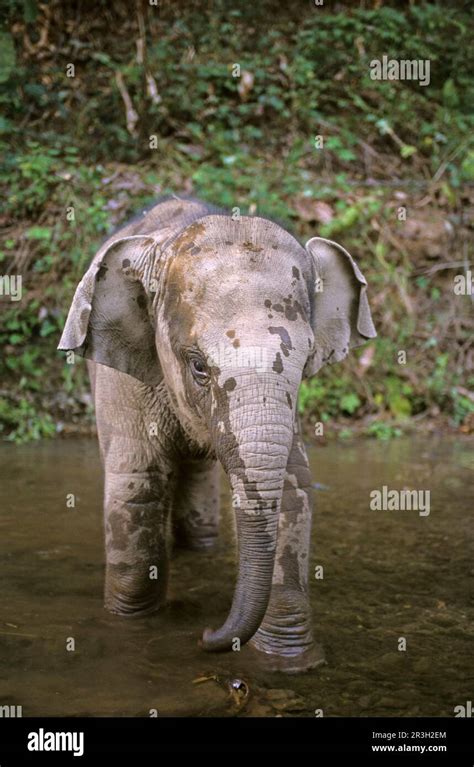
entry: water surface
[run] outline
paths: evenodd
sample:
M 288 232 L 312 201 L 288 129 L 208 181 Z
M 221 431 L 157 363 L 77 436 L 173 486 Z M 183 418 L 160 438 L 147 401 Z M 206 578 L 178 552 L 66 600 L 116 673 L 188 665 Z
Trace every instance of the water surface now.
M 222 533 L 218 548 L 210 553 L 178 552 L 173 556 L 168 607 L 161 613 L 143 619 L 122 619 L 103 610 L 102 473 L 95 439 L 57 441 L 25 446 L 1 445 L 0 530 L 0 705 L 22 705 L 23 716 L 84 715 L 148 716 L 152 708 L 160 715 L 312 716 L 321 708 L 326 716 L 452 716 L 454 707 L 473 699 L 474 677 L 473 523 L 472 439 L 417 437 L 390 442 L 358 441 L 310 449 L 314 478 L 325 487 L 316 492 L 310 585 L 317 639 L 324 646 L 327 664 L 299 677 L 263 671 L 247 650 L 221 655 L 204 654 L 196 643 L 205 625 L 220 626 L 231 602 L 235 570 L 228 496 L 224 486 Z M 415 511 L 371 511 L 369 493 L 381 487 L 431 490 L 430 516 L 422 517 Z M 228 691 L 234 680 L 246 683 L 232 694 Z M 67 494 L 76 496 L 75 508 L 66 507 Z M 315 567 L 323 566 L 324 578 L 314 579 Z M 398 651 L 400 637 L 406 639 L 406 652 Z

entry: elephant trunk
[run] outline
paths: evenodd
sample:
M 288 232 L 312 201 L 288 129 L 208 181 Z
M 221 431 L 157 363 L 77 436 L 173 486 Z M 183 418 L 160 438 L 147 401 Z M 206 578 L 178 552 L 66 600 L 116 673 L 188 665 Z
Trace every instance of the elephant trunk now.
M 231 649 L 237 639 L 243 646 L 255 633 L 261 624 L 270 599 L 277 541 L 278 524 L 286 466 L 293 436 L 293 414 L 281 385 L 267 380 L 265 384 L 249 386 L 251 398 L 257 400 L 260 406 L 252 409 L 244 391 L 240 391 L 234 411 L 230 411 L 229 423 L 234 427 L 218 445 L 218 454 L 230 481 L 236 517 L 237 542 L 239 554 L 237 579 L 232 606 L 224 624 L 217 630 L 206 629 L 201 644 L 206 651 L 223 651 Z

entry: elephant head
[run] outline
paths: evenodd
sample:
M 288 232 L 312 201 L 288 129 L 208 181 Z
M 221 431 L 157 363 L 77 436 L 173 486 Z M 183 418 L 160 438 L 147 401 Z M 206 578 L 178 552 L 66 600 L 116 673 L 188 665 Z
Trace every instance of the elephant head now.
M 98 255 L 77 290 L 59 348 L 75 350 L 79 354 L 122 371 L 152 386 L 165 382 L 171 405 L 189 439 L 220 460 L 230 481 L 236 518 L 239 557 L 237 581 L 231 610 L 221 629 L 204 631 L 203 648 L 210 650 L 229 650 L 235 637 L 243 644 L 257 631 L 267 607 L 272 583 L 278 523 L 286 465 L 292 442 L 298 389 L 303 376 L 313 376 L 322 365 L 344 359 L 350 349 L 376 336 L 366 295 L 366 281 L 347 251 L 335 243 L 315 237 L 302 247 L 293 236 L 272 221 L 256 217 L 233 218 L 214 214 L 201 216 L 178 230 L 163 229 L 118 238 Z

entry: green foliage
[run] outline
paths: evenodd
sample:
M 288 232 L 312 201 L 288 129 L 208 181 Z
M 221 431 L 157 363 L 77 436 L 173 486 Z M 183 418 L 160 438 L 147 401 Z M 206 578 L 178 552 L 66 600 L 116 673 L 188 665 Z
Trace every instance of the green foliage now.
M 229 156 L 240 143 L 248 143 L 255 154 L 270 146 L 279 147 L 282 135 L 304 134 L 309 150 L 320 119 L 324 120 L 328 151 L 344 166 L 361 157 L 361 140 L 393 149 L 393 133 L 401 140 L 400 154 L 408 163 L 416 151 L 431 159 L 433 170 L 469 130 L 473 89 L 466 52 L 470 45 L 469 13 L 453 6 L 447 14 L 441 5 L 424 3 L 398 9 L 383 5 L 375 10 L 350 6 L 336 13 L 309 7 L 304 13 L 267 1 L 253 8 L 250 24 L 245 0 L 232 4 L 214 3 L 211 16 L 206 2 L 202 11 L 188 12 L 163 4 L 158 20 L 150 11 L 147 62 L 159 88 L 159 103 L 146 97 L 143 67 L 137 62 L 133 35 L 112 46 L 101 46 L 100 34 L 107 35 L 108 2 L 97 0 L 97 33 L 68 59 L 76 61 L 83 90 L 88 91 L 68 127 L 68 137 L 76 148 L 85 150 L 90 161 L 103 161 L 113 148 L 115 159 L 128 163 L 153 154 L 147 149 L 147 137 L 153 133 L 163 137 L 178 134 L 181 144 L 205 142 L 212 157 L 214 141 L 226 141 Z M 62 65 L 51 66 L 44 82 L 32 77 L 32 72 L 15 61 L 12 36 L 5 31 L 1 72 L 6 82 L 5 94 L 1 97 L 13 137 L 22 116 L 41 109 L 63 123 L 71 108 L 70 93 Z M 431 86 L 425 89 L 414 82 L 371 80 L 369 62 L 392 50 L 396 58 L 431 59 Z M 116 71 L 122 73 L 140 118 L 140 137 L 138 141 L 125 131 L 123 105 L 114 80 Z M 42 144 L 57 147 L 59 137 L 49 119 L 34 130 L 34 140 L 40 135 Z M 240 79 L 231 75 L 234 63 L 253 75 L 253 84 L 242 102 L 238 90 Z M 124 29 L 130 21 L 128 11 L 118 3 L 113 9 L 117 27 Z M 24 3 L 12 3 L 12 13 L 23 14 Z M 67 6 L 57 12 L 71 23 Z M 262 28 L 258 21 L 269 18 L 273 21 Z
M 460 394 L 456 388 L 451 389 L 451 394 L 453 405 L 453 420 L 456 426 L 463 424 L 467 417 L 474 414 L 474 402 L 467 397 Z
M 363 403 L 357 393 L 353 390 L 354 384 L 349 375 L 333 375 L 334 369 L 329 371 L 323 368 L 316 377 L 303 381 L 300 390 L 298 402 L 298 408 L 301 415 L 310 412 L 314 415 L 314 420 L 328 421 L 330 419 L 336 419 L 342 416 L 354 415 Z
M 3 397 L 0 397 L 0 432 L 7 431 L 6 440 L 18 443 L 24 443 L 30 441 L 54 436 L 56 432 L 55 423 L 48 413 L 38 414 L 35 405 L 27 399 L 20 399 L 18 403 L 13 404 Z
M 398 427 L 383 421 L 375 421 L 368 426 L 366 430 L 366 435 L 382 441 L 387 441 L 395 437 L 398 437 L 402 435 L 402 430 Z
M 439 3 L 396 4 L 373 7 L 350 3 L 336 10 L 289 3 L 214 0 L 211 12 L 205 0 L 160 4 L 160 10 L 146 8 L 146 67 L 155 80 L 158 98 L 151 98 L 143 65 L 137 62 L 137 22 L 126 3 L 114 3 L 112 28 L 109 2 L 97 0 L 93 10 L 52 0 L 45 44 L 41 46 L 45 9 L 34 0 L 3 2 L 6 22 L 0 36 L 0 168 L 6 226 L 0 246 L 0 271 L 24 274 L 24 300 L 1 311 L 0 328 L 2 390 L 15 391 L 19 399 L 5 399 L 0 407 L 3 433 L 18 441 L 47 436 L 64 413 L 43 400 L 43 388 L 66 393 L 75 419 L 87 412 L 78 405 L 86 384 L 85 372 L 64 364 L 55 349 L 73 290 L 105 234 L 162 194 L 186 190 L 218 205 L 259 213 L 293 225 L 301 239 L 315 234 L 340 240 L 357 255 L 373 293 L 384 296 L 374 313 L 379 336 L 373 361 L 364 375 L 355 374 L 360 351 L 335 368 L 327 368 L 301 386 L 298 408 L 307 420 L 374 418 L 368 433 L 381 439 L 396 435 L 410 417 L 438 407 L 459 427 L 472 411 L 472 401 L 461 392 L 474 383 L 465 380 L 453 350 L 441 339 L 440 318 L 446 310 L 446 288 L 432 276 L 420 275 L 403 246 L 396 252 L 383 233 L 396 227 L 392 182 L 393 177 L 422 181 L 445 169 L 437 190 L 457 216 L 462 185 L 474 179 L 474 154 L 469 141 L 473 125 L 469 107 L 474 93 L 466 53 L 471 45 L 468 11 L 457 5 L 448 11 Z M 423 88 L 415 82 L 371 80 L 370 61 L 385 54 L 398 58 L 431 60 L 431 87 Z M 116 75 L 121 76 L 138 117 L 134 136 L 129 131 Z M 332 213 L 330 220 L 301 215 L 302 204 L 327 203 Z M 397 350 L 411 346 L 410 379 L 397 361 Z M 73 60 L 77 76 L 67 79 L 64 66 Z M 381 158 L 374 172 L 366 167 L 367 157 Z M 416 323 L 423 325 L 421 339 L 413 340 Z M 316 148 L 315 137 L 324 137 L 324 151 Z M 158 150 L 150 149 L 150 136 L 157 136 Z M 235 63 L 241 67 L 241 77 L 232 77 Z M 370 175 L 372 185 L 356 186 Z M 394 165 L 384 173 L 388 156 Z M 415 314 L 406 311 L 411 299 Z M 251 78 L 244 89 L 244 74 Z

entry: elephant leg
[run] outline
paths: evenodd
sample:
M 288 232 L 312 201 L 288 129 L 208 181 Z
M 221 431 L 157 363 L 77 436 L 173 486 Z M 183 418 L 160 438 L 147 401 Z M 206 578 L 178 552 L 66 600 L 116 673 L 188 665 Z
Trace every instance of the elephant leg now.
M 182 548 L 187 548 L 195 550 L 211 548 L 217 542 L 219 519 L 219 483 L 220 467 L 216 461 L 204 460 L 190 460 L 182 464 L 174 498 L 173 509 L 173 528 L 175 545 Z
M 96 415 L 101 452 L 105 470 L 104 512 L 106 561 L 105 592 L 105 606 L 109 611 L 122 615 L 143 614 L 156 610 L 165 601 L 168 575 L 169 521 L 174 485 L 175 471 L 166 456 L 165 447 L 150 436 L 150 424 L 160 423 L 160 404 L 153 389 L 124 374 L 101 365 L 95 365 L 95 395 Z
M 124 615 L 149 613 L 157 609 L 165 602 L 168 578 L 168 554 L 167 535 L 170 501 L 167 497 L 161 473 L 148 470 L 144 472 L 128 471 L 112 472 L 106 469 L 105 494 L 105 530 L 106 554 L 105 606 L 112 612 Z
M 270 669 L 293 673 L 309 670 L 325 661 L 321 647 L 313 641 L 311 611 L 308 589 L 309 556 L 312 513 L 312 483 L 307 454 L 299 432 L 294 437 L 286 471 L 279 523 L 277 548 L 270 601 L 262 623 L 249 644 L 258 651 L 265 665 Z

